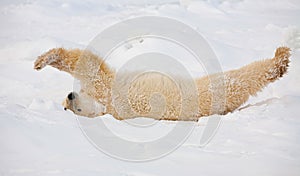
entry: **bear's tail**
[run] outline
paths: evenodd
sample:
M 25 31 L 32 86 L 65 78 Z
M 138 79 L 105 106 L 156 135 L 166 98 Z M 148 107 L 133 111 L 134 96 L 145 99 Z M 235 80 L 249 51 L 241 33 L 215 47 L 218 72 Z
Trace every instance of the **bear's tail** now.
M 290 48 L 286 47 L 280 47 L 276 49 L 275 55 L 273 59 L 271 59 L 271 69 L 270 67 L 267 71 L 266 79 L 271 82 L 273 82 L 278 79 L 282 77 L 287 72 L 289 65 L 290 62 L 289 57 L 291 56 L 290 51 L 291 51 Z

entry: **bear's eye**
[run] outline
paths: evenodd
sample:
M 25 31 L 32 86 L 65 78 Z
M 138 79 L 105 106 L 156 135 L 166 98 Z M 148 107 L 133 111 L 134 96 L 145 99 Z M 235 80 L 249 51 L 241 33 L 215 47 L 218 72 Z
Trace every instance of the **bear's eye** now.
M 82 110 L 80 109 L 76 109 L 80 112 Z

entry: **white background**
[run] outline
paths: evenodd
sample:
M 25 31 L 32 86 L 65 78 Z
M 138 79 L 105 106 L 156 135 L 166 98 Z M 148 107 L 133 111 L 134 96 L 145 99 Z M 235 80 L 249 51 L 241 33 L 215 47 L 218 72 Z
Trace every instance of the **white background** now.
M 300 120 L 299 116 L 300 94 L 300 22 L 300 3 L 296 0 L 274 0 L 270 1 L 248 0 L 210 0 L 204 1 L 184 0 L 180 1 L 170 0 L 149 1 L 129 0 L 98 1 L 94 0 L 83 1 L 79 0 L 47 1 L 40 0 L 12 1 L 0 1 L 0 80 L 1 84 L 0 95 L 0 175 L 91 175 L 136 176 L 175 175 L 298 175 L 300 171 Z M 70 112 L 64 112 L 61 102 L 72 89 L 74 79 L 67 74 L 48 67 L 39 72 L 33 70 L 33 63 L 37 56 L 53 47 L 83 48 L 103 29 L 124 19 L 141 15 L 159 15 L 171 17 L 186 23 L 193 27 L 206 38 L 217 55 L 224 70 L 238 68 L 253 61 L 274 56 L 275 48 L 283 45 L 291 47 L 293 51 L 291 66 L 287 75 L 282 79 L 270 85 L 255 97 L 245 104 L 256 104 L 245 109 L 222 116 L 222 123 L 214 139 L 204 148 L 198 148 L 199 138 L 208 118 L 202 118 L 191 136 L 178 150 L 163 158 L 145 163 L 133 163 L 116 160 L 100 152 L 91 145 L 81 132 L 75 116 Z M 134 139 L 135 128 L 106 114 L 104 120 L 117 129 L 126 129 L 123 134 Z M 157 130 L 149 132 L 149 136 L 159 135 L 173 126 L 175 122 L 160 121 L 156 123 Z

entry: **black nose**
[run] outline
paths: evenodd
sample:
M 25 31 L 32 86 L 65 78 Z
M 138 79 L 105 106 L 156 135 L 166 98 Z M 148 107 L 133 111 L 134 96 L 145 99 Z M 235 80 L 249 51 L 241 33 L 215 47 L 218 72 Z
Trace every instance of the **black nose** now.
M 75 99 L 75 94 L 72 92 L 68 94 L 68 99 L 71 100 Z

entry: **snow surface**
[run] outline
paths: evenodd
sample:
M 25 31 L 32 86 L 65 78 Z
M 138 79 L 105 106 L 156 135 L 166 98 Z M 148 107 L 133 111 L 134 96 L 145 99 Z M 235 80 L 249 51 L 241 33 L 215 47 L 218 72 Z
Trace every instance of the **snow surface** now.
M 209 0 L 205 1 L 187 0 L 152 0 L 148 1 L 128 0 L 83 1 L 79 0 L 45 1 L 41 0 L 13 1 L 6 0 L 0 2 L 0 17 L 1 21 L 0 36 L 0 80 L 1 84 L 0 95 L 0 175 L 93 175 L 136 176 L 173 175 L 294 175 L 300 175 L 300 74 L 300 38 L 300 4 L 298 0 L 264 0 Z M 75 116 L 70 112 L 65 112 L 60 103 L 73 88 L 73 78 L 69 75 L 49 67 L 39 72 L 33 70 L 33 63 L 37 56 L 51 48 L 62 46 L 68 48 L 78 47 L 83 48 L 101 31 L 112 24 L 128 18 L 142 15 L 160 15 L 175 18 L 192 26 L 206 38 L 216 53 L 224 70 L 236 68 L 253 61 L 273 56 L 276 47 L 286 45 L 293 49 L 291 66 L 287 75 L 282 79 L 270 85 L 255 97 L 246 102 L 250 105 L 222 117 L 222 122 L 215 136 L 209 144 L 203 148 L 198 147 L 200 135 L 208 118 L 202 118 L 187 141 L 173 153 L 159 159 L 148 162 L 136 163 L 117 160 L 104 154 L 91 145 L 82 133 Z M 103 118 L 112 128 L 119 129 L 124 136 L 133 140 L 144 138 L 134 134 L 141 131 L 106 114 Z M 156 137 L 168 131 L 175 122 L 156 121 L 157 130 L 152 131 L 147 137 Z

